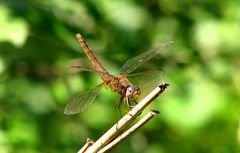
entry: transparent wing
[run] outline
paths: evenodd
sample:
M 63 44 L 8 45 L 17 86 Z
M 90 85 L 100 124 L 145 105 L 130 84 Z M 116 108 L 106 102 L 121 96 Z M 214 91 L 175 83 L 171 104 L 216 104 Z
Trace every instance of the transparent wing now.
M 83 111 L 89 108 L 90 105 L 92 104 L 98 93 L 100 88 L 96 87 L 96 88 L 87 91 L 79 94 L 80 95 L 77 95 L 71 98 L 65 108 L 64 113 L 69 115 L 78 113 Z
M 141 65 L 145 62 L 151 59 L 156 56 L 156 55 L 169 48 L 170 46 L 173 42 L 174 41 L 170 41 L 168 42 L 167 42 L 156 48 L 150 50 L 144 53 L 129 60 L 122 66 L 120 70 L 120 74 L 128 74 L 135 70 L 135 69 Z
M 89 66 L 88 61 L 87 61 L 84 59 L 74 59 L 70 60 L 70 61 L 68 65 L 68 70 L 70 73 L 74 73 L 78 72 L 85 71 L 93 72 L 93 68 L 92 70 L 91 66 Z
M 103 75 L 101 76 L 105 75 L 109 75 L 109 74 L 105 72 L 99 71 L 94 70 L 90 64 L 89 66 L 89 62 L 84 59 L 74 59 L 70 61 L 68 67 L 69 74 L 70 73 L 75 73 L 84 71 L 93 72 L 98 72 L 96 73 Z
M 155 88 L 160 85 L 162 77 L 163 77 L 163 72 L 160 70 L 152 70 L 148 71 L 138 73 L 132 74 L 131 74 L 127 76 L 128 80 L 134 85 L 138 86 L 140 88 L 141 94 L 139 98 L 140 99 L 141 99 L 145 96 Z

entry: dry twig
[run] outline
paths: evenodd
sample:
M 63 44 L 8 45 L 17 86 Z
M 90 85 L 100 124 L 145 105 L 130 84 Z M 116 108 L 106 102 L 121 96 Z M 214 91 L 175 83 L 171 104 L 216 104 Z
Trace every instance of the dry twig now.
M 130 124 L 146 107 L 156 98 L 167 88 L 168 84 L 164 83 L 163 83 L 156 88 L 143 99 L 131 110 L 124 116 L 112 127 L 93 144 L 91 145 L 93 146 L 88 147 L 87 150 L 84 150 L 84 153 L 95 153 L 99 151 L 111 142 L 113 142 L 116 137 L 120 133 L 126 128 L 126 126 Z M 137 127 L 135 130 L 138 129 Z
M 159 114 L 161 112 L 159 112 L 155 110 L 152 110 L 149 112 L 141 119 L 135 124 L 126 131 L 111 142 L 108 144 L 103 148 L 99 151 L 97 152 L 99 153 L 103 153 L 110 150 L 111 149 L 124 140 L 135 132 L 141 127 L 144 125 L 151 119 L 155 116 Z

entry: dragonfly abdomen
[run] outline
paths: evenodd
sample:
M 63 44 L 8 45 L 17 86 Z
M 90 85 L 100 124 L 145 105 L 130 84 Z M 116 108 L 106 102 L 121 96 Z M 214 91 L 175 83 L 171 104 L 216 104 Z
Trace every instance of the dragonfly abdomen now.
M 89 47 L 87 43 L 83 37 L 79 34 L 76 34 L 76 38 L 77 38 L 83 50 L 87 56 L 92 65 L 94 69 L 99 75 L 102 79 L 104 81 L 106 81 L 113 77 L 102 65 L 98 60 L 96 56 L 95 56 L 93 52 Z

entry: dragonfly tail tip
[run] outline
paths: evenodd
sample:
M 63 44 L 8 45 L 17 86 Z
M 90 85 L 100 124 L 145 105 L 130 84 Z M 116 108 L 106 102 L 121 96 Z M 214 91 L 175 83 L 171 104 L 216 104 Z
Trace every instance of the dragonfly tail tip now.
M 77 38 L 81 38 L 82 37 L 80 33 L 77 33 L 76 36 Z

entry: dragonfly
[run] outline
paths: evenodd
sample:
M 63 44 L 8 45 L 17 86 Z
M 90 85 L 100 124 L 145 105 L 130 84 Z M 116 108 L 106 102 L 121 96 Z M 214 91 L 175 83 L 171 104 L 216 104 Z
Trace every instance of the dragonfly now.
M 97 58 L 94 54 L 81 34 L 77 33 L 76 37 L 92 66 L 92 68 L 101 78 L 104 81 L 98 85 L 94 88 L 81 93 L 71 98 L 70 99 L 65 108 L 64 113 L 69 115 L 72 114 L 76 114 L 85 110 L 88 109 L 95 99 L 98 94 L 100 89 L 104 86 L 108 86 L 113 92 L 116 92 L 121 96 L 115 105 L 115 108 L 119 108 L 123 100 L 125 106 L 126 105 L 131 108 L 133 106 L 130 101 L 137 103 L 137 99 L 140 97 L 141 91 L 140 89 L 144 89 L 145 91 L 149 90 L 150 92 L 150 87 L 158 85 L 161 78 L 163 74 L 161 70 L 152 70 L 138 73 L 134 74 L 129 74 L 132 72 L 147 61 L 148 61 L 160 53 L 168 49 L 173 42 L 171 41 L 167 42 L 156 48 L 150 50 L 133 58 L 126 61 L 124 65 L 120 69 L 120 75 L 116 76 L 109 73 Z

